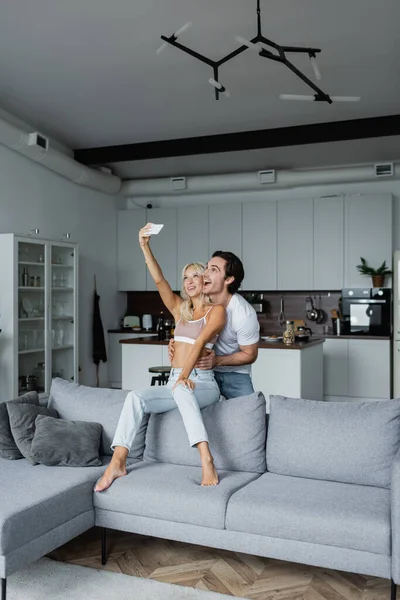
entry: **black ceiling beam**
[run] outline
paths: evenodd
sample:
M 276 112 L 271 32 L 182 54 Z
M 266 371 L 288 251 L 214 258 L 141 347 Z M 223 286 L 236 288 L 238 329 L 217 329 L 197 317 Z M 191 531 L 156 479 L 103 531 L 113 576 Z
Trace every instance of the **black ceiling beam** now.
M 329 122 L 279 128 L 185 138 L 82 149 L 75 151 L 75 159 L 85 165 L 101 165 L 121 162 L 194 155 L 290 146 L 391 136 L 400 134 L 400 115 L 385 116 L 343 121 Z

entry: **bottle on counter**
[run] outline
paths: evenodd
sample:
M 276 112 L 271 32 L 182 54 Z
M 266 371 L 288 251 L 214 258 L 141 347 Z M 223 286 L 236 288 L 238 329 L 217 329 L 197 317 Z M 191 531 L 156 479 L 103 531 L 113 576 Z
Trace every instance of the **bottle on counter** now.
M 286 328 L 283 334 L 283 342 L 287 345 L 293 344 L 295 342 L 295 338 L 294 321 L 286 321 Z
M 24 267 L 22 275 L 22 286 L 24 287 L 28 287 L 29 285 L 29 273 L 27 268 L 25 267 Z
M 158 338 L 159 341 L 163 341 L 165 339 L 165 335 L 164 316 L 163 311 L 161 311 L 160 316 L 158 320 L 157 328 Z

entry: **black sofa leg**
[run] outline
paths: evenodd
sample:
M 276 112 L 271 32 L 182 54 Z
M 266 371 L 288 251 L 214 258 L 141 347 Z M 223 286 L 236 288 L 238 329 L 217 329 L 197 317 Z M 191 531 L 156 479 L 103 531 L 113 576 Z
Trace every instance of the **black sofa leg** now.
M 392 578 L 391 580 L 391 593 L 390 600 L 396 600 L 396 587 L 397 587 Z
M 2 578 L 1 581 L 1 600 L 6 600 L 6 578 Z
M 101 528 L 101 564 L 104 565 L 107 563 L 107 543 L 106 528 Z

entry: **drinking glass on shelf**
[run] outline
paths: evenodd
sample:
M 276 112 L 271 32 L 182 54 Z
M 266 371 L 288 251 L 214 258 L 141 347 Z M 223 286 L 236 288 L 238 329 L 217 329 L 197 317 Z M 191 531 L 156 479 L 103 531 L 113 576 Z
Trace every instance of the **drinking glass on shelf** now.
M 52 329 L 51 332 L 51 344 L 52 348 L 55 348 L 55 329 Z
M 57 274 L 54 272 L 52 275 L 52 287 L 55 288 L 59 287 L 59 280 Z
M 55 331 L 55 345 L 58 347 L 62 347 L 64 343 L 64 331 L 63 327 L 59 324 L 58 324 Z

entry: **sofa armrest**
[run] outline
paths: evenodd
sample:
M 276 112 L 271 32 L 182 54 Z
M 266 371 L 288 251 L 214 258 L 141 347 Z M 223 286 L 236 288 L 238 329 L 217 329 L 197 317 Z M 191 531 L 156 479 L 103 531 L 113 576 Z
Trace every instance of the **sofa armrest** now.
M 391 479 L 391 510 L 392 558 L 392 578 L 396 584 L 400 584 L 400 449 L 399 449 L 392 464 Z

